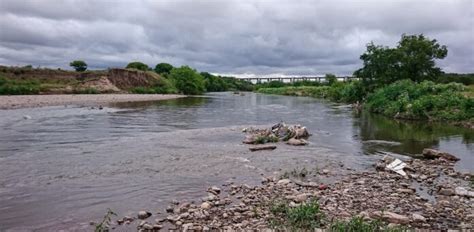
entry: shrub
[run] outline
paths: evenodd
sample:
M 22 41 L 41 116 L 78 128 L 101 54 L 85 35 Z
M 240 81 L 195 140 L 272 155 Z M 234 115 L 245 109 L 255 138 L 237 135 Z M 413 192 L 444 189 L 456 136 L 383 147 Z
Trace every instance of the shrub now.
M 385 87 L 378 89 L 372 94 L 368 95 L 366 106 L 371 112 L 380 113 L 390 117 L 413 119 L 446 120 L 451 121 L 471 119 L 474 118 L 473 105 L 474 107 L 474 99 L 463 96 L 462 92 L 465 88 L 460 84 L 451 83 L 449 84 L 436 84 L 430 81 L 426 81 L 418 84 L 408 80 L 402 80 L 394 83 Z

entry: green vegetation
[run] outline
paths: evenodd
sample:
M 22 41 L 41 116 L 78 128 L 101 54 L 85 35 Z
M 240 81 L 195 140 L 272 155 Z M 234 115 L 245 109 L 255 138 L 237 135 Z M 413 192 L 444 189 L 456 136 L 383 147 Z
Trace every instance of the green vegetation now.
M 408 229 L 401 226 L 389 227 L 387 223 L 379 220 L 365 220 L 361 217 L 355 216 L 347 220 L 341 220 L 329 221 L 324 213 L 321 209 L 317 200 L 314 199 L 307 202 L 302 203 L 294 207 L 290 207 L 288 201 L 284 200 L 275 200 L 271 202 L 269 206 L 271 215 L 268 220 L 270 226 L 278 231 L 310 231 L 319 228 L 327 228 L 328 231 L 335 232 L 399 232 L 408 231 Z
M 371 43 L 367 45 L 367 51 L 359 57 L 363 62 L 363 67 L 354 72 L 354 76 L 361 79 L 365 86 L 371 91 L 376 88 L 387 85 L 399 80 L 408 79 L 416 82 L 420 82 L 426 80 L 435 80 L 442 74 L 441 69 L 435 66 L 435 59 L 444 59 L 447 55 L 447 50 L 446 46 L 438 44 L 436 40 L 431 40 L 423 35 L 407 35 L 403 34 L 397 46 L 393 48 L 377 45 Z
M 200 74 L 204 77 L 206 90 L 209 92 L 235 91 L 251 91 L 254 89 L 252 84 L 249 82 L 231 77 L 216 76 L 211 74 L 207 72 L 201 72 Z
M 72 67 L 78 72 L 83 72 L 87 70 L 87 66 L 86 62 L 85 62 L 81 60 L 75 60 L 71 62 L 70 65 Z M 28 68 L 31 68 L 31 64 L 30 67 Z
M 95 226 L 95 232 L 105 232 L 109 231 L 109 227 L 112 221 L 112 216 L 116 216 L 118 215 L 109 208 L 102 221 L 103 222 L 101 222 Z
M 321 210 L 318 201 L 314 200 L 307 203 L 303 203 L 295 207 L 289 207 L 287 201 L 277 201 L 272 203 L 270 207 L 270 212 L 272 213 L 272 217 L 269 220 L 271 226 L 277 229 L 304 230 L 318 228 L 323 225 L 324 219 L 324 214 Z
M 40 82 L 36 80 L 16 80 L 0 77 L 0 95 L 15 95 L 34 94 L 38 94 L 41 90 L 40 86 Z
M 156 65 L 154 71 L 159 74 L 169 74 L 170 72 L 173 68 L 174 67 L 170 64 L 166 63 L 160 63 Z
M 205 87 L 204 78 L 195 70 L 187 66 L 183 66 L 181 67 L 172 69 L 169 76 L 174 82 L 177 89 L 184 94 L 195 95 L 204 93 Z
M 275 136 L 257 136 L 256 141 L 255 139 L 255 144 L 260 144 L 271 143 L 275 143 L 279 141 L 279 139 Z
M 395 48 L 374 45 L 373 43 L 367 44 L 367 51 L 359 57 L 363 60 L 363 67 L 353 74 L 361 81 L 337 82 L 334 75 L 326 74 L 328 81 L 323 84 L 308 86 L 271 82 L 256 86 L 259 93 L 274 94 L 293 96 L 307 96 L 327 99 L 338 102 L 353 103 L 364 103 L 364 108 L 371 112 L 377 113 L 394 118 L 417 120 L 443 121 L 460 122 L 474 122 L 474 85 L 468 86 L 453 83 L 445 84 L 449 82 L 457 82 L 471 85 L 474 81 L 474 74 L 443 74 L 441 69 L 435 66 L 435 59 L 444 59 L 447 54 L 446 46 L 438 44 L 436 40 L 431 40 L 421 35 L 402 35 L 401 40 Z
M 474 118 L 474 99 L 465 97 L 462 93 L 464 86 L 455 83 L 447 84 L 436 84 L 430 81 L 426 81 L 419 83 L 415 83 L 409 80 L 402 80 L 385 87 L 378 89 L 367 97 L 366 106 L 369 111 L 392 117 L 408 119 L 424 119 L 435 120 L 458 121 Z
M 129 69 L 135 69 L 143 71 L 148 71 L 149 69 L 148 65 L 145 64 L 141 62 L 135 61 L 137 62 L 132 62 L 127 65 L 126 68 Z
M 93 88 L 84 88 L 86 89 L 82 89 L 74 90 L 73 93 L 76 94 L 100 94 L 100 93 L 97 89 Z

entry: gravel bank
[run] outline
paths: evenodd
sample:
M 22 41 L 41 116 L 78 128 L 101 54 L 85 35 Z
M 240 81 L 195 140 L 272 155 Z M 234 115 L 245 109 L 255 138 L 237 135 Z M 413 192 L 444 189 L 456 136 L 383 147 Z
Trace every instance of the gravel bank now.
M 183 95 L 172 95 L 150 94 L 81 94 L 79 95 L 28 95 L 6 96 L 0 96 L 0 109 L 10 109 L 21 108 L 36 107 L 60 105 L 96 105 L 123 102 L 151 101 L 172 99 L 186 97 Z

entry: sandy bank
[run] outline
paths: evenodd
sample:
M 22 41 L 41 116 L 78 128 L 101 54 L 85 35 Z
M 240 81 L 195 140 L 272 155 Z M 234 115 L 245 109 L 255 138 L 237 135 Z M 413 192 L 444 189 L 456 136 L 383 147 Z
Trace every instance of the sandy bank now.
M 4 96 L 0 96 L 0 109 L 12 109 L 19 108 L 36 107 L 60 105 L 94 105 L 101 104 L 105 105 L 110 103 L 125 102 L 150 101 L 163 100 L 185 97 L 185 95 L 172 95 L 150 94 L 81 94 L 79 95 L 26 95 Z

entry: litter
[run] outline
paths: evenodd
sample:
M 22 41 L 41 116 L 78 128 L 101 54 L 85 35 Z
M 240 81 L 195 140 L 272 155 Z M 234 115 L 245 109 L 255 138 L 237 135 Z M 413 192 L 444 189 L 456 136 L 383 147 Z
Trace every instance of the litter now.
M 406 174 L 403 169 L 404 168 L 408 165 L 402 161 L 398 159 L 395 159 L 395 160 L 386 166 L 386 168 L 399 174 L 403 176 L 406 176 Z

